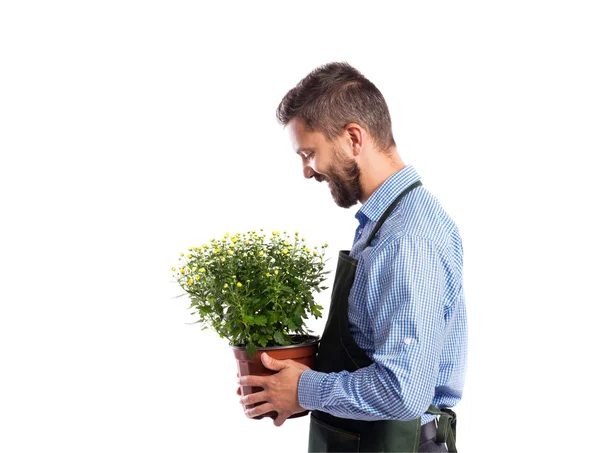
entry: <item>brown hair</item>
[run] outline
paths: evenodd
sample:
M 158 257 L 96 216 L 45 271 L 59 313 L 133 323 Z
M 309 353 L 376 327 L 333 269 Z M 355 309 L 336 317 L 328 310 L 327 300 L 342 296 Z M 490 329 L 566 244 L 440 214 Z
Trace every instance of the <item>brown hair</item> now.
M 277 119 L 285 126 L 296 117 L 301 119 L 309 130 L 322 132 L 329 141 L 337 137 L 348 123 L 354 122 L 367 129 L 378 147 L 384 151 L 395 145 L 391 125 L 391 120 L 387 104 L 378 88 L 357 70 L 346 62 L 331 62 L 314 69 L 283 97 L 276 111 Z

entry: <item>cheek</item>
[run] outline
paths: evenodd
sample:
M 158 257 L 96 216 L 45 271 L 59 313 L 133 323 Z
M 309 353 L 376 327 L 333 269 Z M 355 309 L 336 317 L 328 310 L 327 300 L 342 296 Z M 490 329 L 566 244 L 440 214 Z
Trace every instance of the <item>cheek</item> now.
M 329 170 L 330 167 L 328 162 L 326 162 L 318 157 L 317 157 L 313 159 L 311 163 L 311 167 L 318 173 L 322 174 L 326 174 L 330 171 Z

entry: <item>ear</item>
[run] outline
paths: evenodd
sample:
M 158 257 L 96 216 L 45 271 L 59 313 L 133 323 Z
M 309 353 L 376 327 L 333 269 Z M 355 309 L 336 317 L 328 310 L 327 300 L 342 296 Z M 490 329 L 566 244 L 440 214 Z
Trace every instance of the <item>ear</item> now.
M 346 142 L 351 149 L 354 156 L 358 156 L 364 148 L 366 140 L 366 130 L 362 127 L 356 123 L 350 123 L 345 126 L 344 131 L 344 138 Z

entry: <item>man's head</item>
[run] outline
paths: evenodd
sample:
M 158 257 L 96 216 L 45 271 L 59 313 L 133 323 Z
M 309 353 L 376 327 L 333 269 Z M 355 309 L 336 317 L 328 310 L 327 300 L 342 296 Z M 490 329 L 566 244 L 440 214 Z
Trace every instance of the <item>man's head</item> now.
M 329 63 L 312 71 L 284 96 L 277 109 L 277 117 L 281 124 L 288 127 L 294 149 L 302 158 L 305 177 L 328 182 L 334 200 L 339 206 L 348 208 L 368 197 L 373 177 L 379 175 L 379 161 L 385 157 L 389 160 L 395 147 L 388 107 L 380 91 L 358 71 L 347 63 Z

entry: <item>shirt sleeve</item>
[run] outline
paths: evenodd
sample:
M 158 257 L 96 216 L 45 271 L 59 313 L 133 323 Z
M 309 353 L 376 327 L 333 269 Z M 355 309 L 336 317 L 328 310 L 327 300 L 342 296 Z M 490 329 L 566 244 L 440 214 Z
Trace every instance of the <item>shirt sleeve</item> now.
M 391 241 L 372 259 L 363 263 L 367 283 L 366 288 L 352 289 L 362 293 L 360 299 L 367 302 L 359 313 L 367 318 L 365 324 L 370 331 L 365 333 L 374 341 L 371 358 L 374 363 L 353 372 L 325 373 L 309 370 L 301 373 L 298 389 L 299 404 L 306 409 L 323 411 L 339 417 L 366 420 L 392 419 L 401 420 L 411 420 L 420 416 L 427 410 L 433 399 L 440 358 L 443 349 L 445 322 L 444 318 L 445 294 L 450 271 L 437 247 L 429 239 L 404 236 Z

